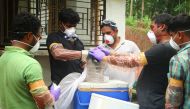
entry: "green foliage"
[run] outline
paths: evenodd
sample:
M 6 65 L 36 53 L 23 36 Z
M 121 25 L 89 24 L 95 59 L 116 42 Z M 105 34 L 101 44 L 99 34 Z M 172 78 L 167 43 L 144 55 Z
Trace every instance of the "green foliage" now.
M 133 0 L 133 5 L 132 12 L 132 16 L 128 16 L 130 15 L 130 8 L 131 2 L 132 0 L 126 0 L 126 25 L 133 27 L 144 28 L 146 30 L 150 29 L 149 28 L 149 25 L 151 21 L 150 19 L 154 16 L 163 13 L 168 13 L 174 15 L 176 15 L 180 13 L 185 13 L 190 14 L 190 0 L 144 0 L 144 7 L 143 16 L 142 13 L 142 6 L 143 0 Z
M 147 29 L 151 29 L 149 27 L 151 23 L 151 19 L 147 16 L 145 16 L 145 18 L 144 16 L 142 20 L 144 24 L 144 25 L 146 28 Z
M 151 18 L 156 15 L 162 13 L 166 12 L 167 13 L 174 15 L 176 15 L 180 13 L 186 13 L 190 14 L 190 0 L 144 0 L 144 16 L 149 16 L 147 17 Z M 133 0 L 133 11 L 132 16 L 134 16 L 138 18 L 139 20 L 142 16 L 142 12 L 141 14 L 142 8 L 142 0 Z M 131 0 L 126 0 L 126 17 L 129 17 L 130 8 Z
M 146 30 L 144 31 L 148 31 L 150 29 L 149 26 L 151 22 L 151 20 L 148 16 L 142 17 L 144 18 L 138 19 L 136 16 L 132 17 L 134 16 L 130 16 L 126 18 L 126 25 L 131 27 L 132 28 L 138 28 L 136 27 L 141 28 Z
M 190 5 L 189 7 L 190 2 L 189 1 L 189 5 L 187 1 L 184 1 L 184 2 L 175 6 L 174 9 L 175 12 L 178 12 L 189 13 L 186 11 L 190 10 Z
M 132 16 L 130 16 L 126 18 L 126 25 L 131 26 L 136 26 L 137 22 L 137 20 Z

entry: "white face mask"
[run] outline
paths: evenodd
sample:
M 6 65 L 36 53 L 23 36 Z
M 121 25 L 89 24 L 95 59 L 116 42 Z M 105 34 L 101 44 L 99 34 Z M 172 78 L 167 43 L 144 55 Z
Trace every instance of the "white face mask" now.
M 37 42 L 36 43 L 34 46 L 31 45 L 21 41 L 15 40 L 12 41 L 15 42 L 16 42 L 24 44 L 28 46 L 32 47 L 29 51 L 30 53 L 34 53 L 37 52 L 40 46 L 40 41 L 38 40 L 37 39 L 34 35 L 33 36 Z
M 29 52 L 33 53 L 37 52 L 40 47 L 40 41 L 38 40 L 36 44 L 31 48 Z
M 153 31 L 149 30 L 147 34 L 148 38 L 150 39 L 151 43 L 156 44 L 157 44 L 156 36 L 155 35 Z
M 77 35 L 75 33 L 76 30 L 75 27 L 72 27 L 67 29 L 63 32 L 68 36 L 66 37 L 77 37 Z
M 107 44 L 113 44 L 114 43 L 114 39 L 113 36 L 109 35 L 104 34 L 106 35 L 103 36 L 104 39 L 104 43 Z
M 178 44 L 173 40 L 176 38 L 177 34 L 176 34 L 173 39 L 172 36 L 169 42 L 172 47 L 177 50 L 180 50 L 180 46 L 182 46 L 186 44 L 190 43 L 190 41 L 179 44 Z M 182 31 L 178 31 L 180 32 L 183 32 L 190 31 L 190 29 Z
M 175 36 L 173 40 L 172 36 L 169 42 L 169 43 L 171 46 L 173 48 L 177 50 L 181 49 L 180 48 L 176 42 L 175 41 L 174 42 Z

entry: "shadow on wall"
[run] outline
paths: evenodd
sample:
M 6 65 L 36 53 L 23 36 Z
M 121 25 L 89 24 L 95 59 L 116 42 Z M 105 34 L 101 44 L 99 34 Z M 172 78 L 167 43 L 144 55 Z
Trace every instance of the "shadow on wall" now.
M 49 86 L 51 82 L 51 73 L 49 72 L 51 72 L 50 68 L 49 57 L 47 56 L 35 56 L 35 59 L 37 59 L 39 63 L 40 63 L 42 67 L 44 80 L 47 86 Z
M 139 28 L 135 28 L 127 26 L 126 27 L 125 36 L 126 34 L 125 38 L 128 40 L 130 40 L 136 43 L 140 49 L 141 51 L 145 51 L 151 47 L 152 45 L 147 36 L 147 31 L 145 29 Z

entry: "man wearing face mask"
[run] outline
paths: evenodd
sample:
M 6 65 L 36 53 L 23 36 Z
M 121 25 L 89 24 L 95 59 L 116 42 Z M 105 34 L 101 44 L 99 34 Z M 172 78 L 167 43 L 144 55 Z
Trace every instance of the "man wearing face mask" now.
M 172 38 L 170 41 L 170 42 L 175 48 L 179 49 L 177 55 L 173 56 L 170 61 L 169 72 L 169 82 L 166 93 L 166 102 L 165 109 L 189 109 L 190 107 L 190 64 L 190 40 L 190 16 L 185 14 L 179 14 L 171 20 L 171 22 L 169 26 L 169 30 L 172 36 Z
M 165 94 L 168 82 L 167 75 L 167 74 L 169 70 L 169 61 L 172 56 L 176 54 L 177 50 L 172 46 L 168 43 L 170 36 L 168 32 L 168 28 L 169 22 L 172 17 L 171 15 L 167 14 L 161 14 L 153 18 L 151 26 L 151 30 L 152 31 L 147 34 L 150 39 L 154 45 L 148 50 L 144 52 L 142 52 L 138 54 L 129 53 L 125 55 L 117 56 L 119 55 L 105 56 L 106 55 L 110 54 L 110 51 L 104 48 L 104 49 L 100 48 L 96 48 L 101 50 L 100 53 L 96 52 L 92 52 L 94 51 L 92 49 L 89 54 L 97 59 L 97 60 L 106 62 L 118 66 L 131 68 L 139 66 L 144 66 L 141 72 L 137 82 L 137 99 L 140 106 L 140 109 L 164 109 L 165 107 Z M 105 53 L 105 55 L 100 56 L 98 55 L 102 52 L 101 51 Z
M 49 54 L 50 63 L 51 67 L 51 80 L 57 84 L 59 84 L 62 79 L 67 75 L 70 73 L 75 72 L 77 72 L 82 73 L 83 69 L 84 61 L 88 54 L 88 51 L 84 50 L 84 46 L 82 42 L 79 39 L 75 32 L 76 26 L 78 22 L 79 24 L 80 19 L 78 13 L 73 11 L 72 9 L 64 9 L 59 12 L 59 30 L 56 32 L 49 34 L 47 40 L 47 46 Z
M 118 31 L 116 23 L 110 20 L 103 20 L 103 21 L 100 28 L 103 36 L 104 46 L 105 46 L 109 49 L 114 51 L 116 53 L 122 55 L 120 54 L 131 53 L 140 53 L 140 51 L 138 47 L 134 42 L 127 40 L 122 40 L 118 35 Z M 118 67 L 114 66 L 110 64 L 108 64 L 105 71 L 105 75 L 109 77 L 109 79 L 115 79 L 125 81 L 129 83 L 129 87 L 132 88 L 134 82 L 135 82 L 137 74 L 138 69 L 136 68 L 128 68 L 122 69 Z
M 60 88 L 55 89 L 54 85 L 50 87 L 50 92 L 48 89 L 43 80 L 42 71 L 42 69 L 40 65 L 36 60 L 32 58 L 33 56 L 34 55 L 30 53 L 33 53 L 38 50 L 39 46 L 39 41 L 41 38 L 41 24 L 39 19 L 38 19 L 34 16 L 28 13 L 19 13 L 21 14 L 17 15 L 13 21 L 12 40 L 12 46 L 7 46 L 5 47 L 5 51 L 0 58 L 0 67 L 1 71 L 0 76 L 0 107 L 3 109 L 21 109 L 25 108 L 30 109 L 43 109 L 47 106 L 52 106 L 54 102 L 54 100 L 57 100 L 60 94 Z

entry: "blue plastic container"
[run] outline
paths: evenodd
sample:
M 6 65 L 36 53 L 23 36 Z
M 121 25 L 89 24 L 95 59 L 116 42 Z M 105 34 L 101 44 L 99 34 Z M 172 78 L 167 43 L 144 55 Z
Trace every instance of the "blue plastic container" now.
M 129 100 L 128 88 L 106 88 L 102 89 L 98 89 L 98 91 L 83 91 L 77 90 L 74 97 L 74 109 L 88 109 L 89 104 L 90 102 L 91 94 L 94 93 L 99 94 L 110 97 L 126 101 L 130 101 Z

